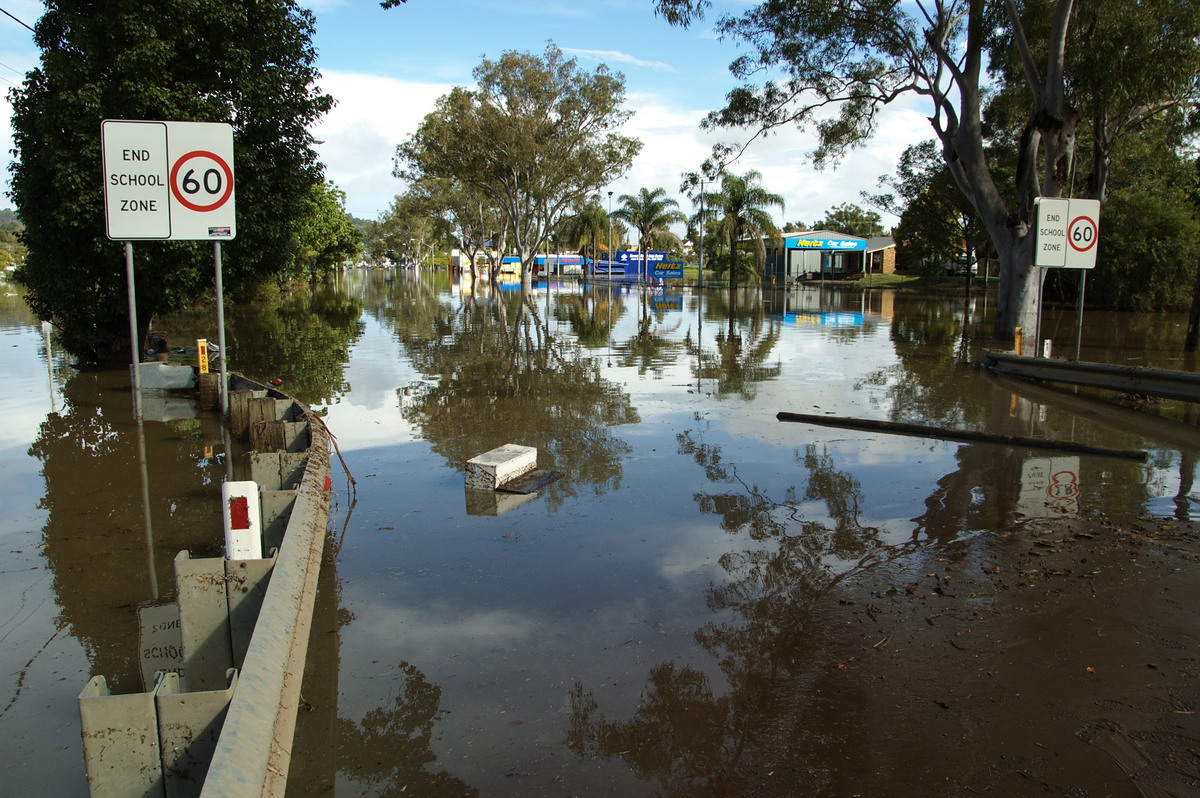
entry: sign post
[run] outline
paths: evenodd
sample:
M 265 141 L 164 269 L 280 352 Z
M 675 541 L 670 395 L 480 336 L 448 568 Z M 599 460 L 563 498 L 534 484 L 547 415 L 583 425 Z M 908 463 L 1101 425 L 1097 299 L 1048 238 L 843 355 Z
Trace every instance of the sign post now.
M 137 334 L 132 242 L 136 240 L 214 240 L 214 265 L 218 312 L 218 345 L 221 355 L 221 406 L 223 414 L 228 408 L 220 242 L 236 237 L 234 160 L 232 127 L 228 124 L 137 120 L 104 120 L 101 127 L 106 227 L 108 238 L 125 242 L 136 414 L 141 421 L 141 389 L 138 368 L 140 349 Z

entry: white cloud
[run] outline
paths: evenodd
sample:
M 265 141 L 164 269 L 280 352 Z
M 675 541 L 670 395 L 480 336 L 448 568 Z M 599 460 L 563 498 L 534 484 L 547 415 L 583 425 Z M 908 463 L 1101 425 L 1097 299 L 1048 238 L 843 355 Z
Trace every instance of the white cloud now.
M 616 63 L 668 72 L 676 72 L 677 70 L 669 64 L 659 61 L 648 61 L 620 51 L 584 49 L 574 48 L 563 48 L 563 53 L 583 59 L 607 64 Z
M 325 163 L 327 176 L 346 192 L 348 209 L 357 217 L 375 218 L 387 208 L 394 196 L 403 189 L 403 183 L 392 176 L 392 159 L 396 146 L 415 131 L 426 114 L 433 110 L 437 99 L 453 88 L 448 84 L 411 82 L 373 75 L 331 71 L 323 74 L 319 86 L 337 100 L 337 105 L 313 130 L 321 160 Z

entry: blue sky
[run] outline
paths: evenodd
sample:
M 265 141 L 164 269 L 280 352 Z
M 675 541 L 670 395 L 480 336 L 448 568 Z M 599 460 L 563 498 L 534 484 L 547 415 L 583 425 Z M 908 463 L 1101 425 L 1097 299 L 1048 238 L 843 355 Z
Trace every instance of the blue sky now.
M 645 144 L 630 173 L 609 186 L 615 196 L 661 186 L 692 210 L 677 191 L 682 173 L 698 168 L 716 141 L 744 141 L 749 135 L 742 131 L 702 132 L 698 126 L 705 113 L 720 106 L 727 92 L 736 85 L 727 67 L 739 52 L 737 42 L 717 40 L 711 26 L 718 15 L 748 6 L 739 0 L 715 0 L 710 17 L 688 30 L 671 27 L 654 15 L 651 0 L 415 0 L 384 11 L 375 0 L 317 0 L 308 4 L 315 14 L 321 88 L 335 97 L 338 105 L 314 130 L 328 175 L 347 195 L 347 208 L 357 217 L 378 218 L 405 185 L 391 176 L 393 151 L 452 86 L 472 84 L 471 70 L 485 57 L 496 58 L 506 49 L 541 53 L 550 40 L 589 70 L 603 62 L 626 77 L 626 108 L 635 112 L 625 131 Z M 853 151 L 840 166 L 816 173 L 805 156 L 814 147 L 811 135 L 791 130 L 754 142 L 733 170 L 759 169 L 767 189 L 783 195 L 788 203 L 776 220 L 813 222 L 839 202 L 861 203 L 859 191 L 875 189 L 880 175 L 892 173 L 903 148 L 933 134 L 919 104 L 911 102 L 887 110 L 880 133 L 867 147 Z M 7 90 L 38 60 L 30 32 L 7 17 L 0 17 L 0 86 Z M 0 7 L 32 26 L 41 12 L 42 4 L 31 0 L 2 0 Z M 10 150 L 7 102 L 0 127 L 4 152 Z

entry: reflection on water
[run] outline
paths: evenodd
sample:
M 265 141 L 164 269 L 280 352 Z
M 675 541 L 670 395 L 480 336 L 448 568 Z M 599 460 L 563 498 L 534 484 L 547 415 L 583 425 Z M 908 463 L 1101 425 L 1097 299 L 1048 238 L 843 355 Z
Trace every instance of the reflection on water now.
M 838 768 L 870 766 L 869 757 L 845 750 L 852 734 L 838 718 L 867 716 L 886 698 L 872 684 L 830 686 L 834 609 L 850 596 L 900 589 L 933 558 L 956 568 L 972 558 L 1006 556 L 998 541 L 1030 518 L 1151 512 L 1193 516 L 1191 428 L 1135 422 L 1118 411 L 1084 411 L 1086 398 L 1016 388 L 976 368 L 990 321 L 986 298 L 923 297 L 822 286 L 729 299 L 726 291 L 641 293 L 621 286 L 553 284 L 528 295 L 449 283 L 444 275 L 350 272 L 311 297 L 231 315 L 231 369 L 282 384 L 324 414 L 358 490 L 353 515 L 332 518 L 338 541 L 321 578 L 290 795 L 788 794 L 765 785 L 768 771 L 837 795 Z M 73 700 L 89 674 L 102 673 L 120 689 L 137 689 L 136 612 L 155 592 L 168 597 L 174 551 L 215 551 L 222 458 L 204 453 L 211 433 L 194 420 L 147 423 L 153 540 L 142 525 L 135 445 L 124 375 L 61 372 L 49 382 L 43 339 L 34 321 L 10 302 L 0 307 L 10 345 L 0 356 L 13 387 L 0 401 L 13 419 L 2 452 L 10 519 L 0 519 L 8 581 L 0 637 L 9 646 L 0 734 L 22 741 L 0 763 L 3 783 L 51 784 L 55 795 L 81 794 L 82 774 Z M 1148 450 L 1147 464 L 781 423 L 777 411 L 877 418 Z M 538 448 L 540 465 L 566 477 L 502 514 L 472 512 L 464 498 L 465 460 L 510 441 Z M 1084 342 L 1084 360 L 1116 356 L 1178 367 L 1182 362 L 1155 350 L 1133 355 L 1137 335 L 1164 346 L 1163 318 L 1096 316 L 1086 332 L 1120 327 L 1112 341 Z M 197 316 L 158 322 L 172 343 L 208 335 L 208 320 Z M 41 746 L 59 749 L 68 767 L 55 772 L 28 754 Z M 1064 318 L 1050 313 L 1047 327 L 1074 340 Z

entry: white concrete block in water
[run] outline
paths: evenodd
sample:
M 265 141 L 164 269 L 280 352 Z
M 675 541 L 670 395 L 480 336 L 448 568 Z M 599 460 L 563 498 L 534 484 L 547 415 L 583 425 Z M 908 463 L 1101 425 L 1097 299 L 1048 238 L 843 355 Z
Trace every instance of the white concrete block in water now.
M 466 471 L 466 487 L 470 489 L 487 490 L 494 490 L 505 483 L 535 469 L 537 465 L 537 448 L 512 444 L 506 444 L 469 460 Z
M 140 381 L 143 389 L 149 391 L 178 391 L 195 390 L 197 383 L 196 373 L 194 367 L 155 362 L 138 363 Z

